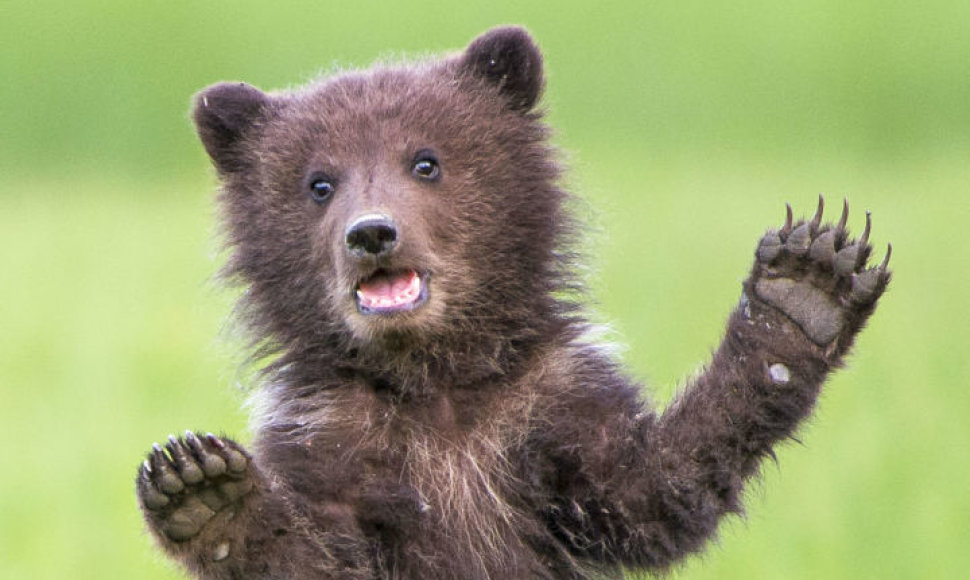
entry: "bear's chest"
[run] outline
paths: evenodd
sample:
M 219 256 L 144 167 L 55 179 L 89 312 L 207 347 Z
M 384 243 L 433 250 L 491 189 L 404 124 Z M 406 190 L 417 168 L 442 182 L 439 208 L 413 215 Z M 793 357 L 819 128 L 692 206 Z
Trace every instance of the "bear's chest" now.
M 395 570 L 403 577 L 457 577 L 468 578 L 511 577 L 526 551 L 520 535 L 528 519 L 514 498 L 515 479 L 504 448 L 500 443 L 485 437 L 470 436 L 456 441 L 427 433 L 400 443 L 380 461 L 365 469 L 360 498 L 356 506 L 358 519 L 377 543 L 382 565 L 390 571 Z M 455 575 L 455 566 L 460 567 L 462 573 Z M 438 574 L 447 568 L 448 575 Z
M 511 577 L 527 552 L 521 537 L 523 530 L 530 528 L 529 519 L 516 492 L 518 479 L 512 455 L 522 421 L 514 430 L 499 409 L 483 405 L 473 420 L 468 419 L 469 408 L 457 409 L 452 400 L 431 400 L 426 408 L 412 414 L 395 408 L 376 408 L 357 430 L 355 438 L 345 431 L 342 437 L 353 441 L 342 461 L 354 463 L 352 470 L 360 474 L 352 505 L 363 530 L 375 540 L 384 566 L 391 570 L 405 565 L 429 567 L 410 571 L 402 577 L 438 577 L 435 570 L 446 561 L 452 578 Z M 461 574 L 454 576 L 454 566 L 461 566 Z

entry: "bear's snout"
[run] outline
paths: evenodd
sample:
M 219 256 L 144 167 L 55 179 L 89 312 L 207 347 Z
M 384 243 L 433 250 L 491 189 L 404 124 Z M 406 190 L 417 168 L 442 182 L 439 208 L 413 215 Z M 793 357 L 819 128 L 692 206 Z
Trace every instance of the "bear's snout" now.
M 378 257 L 388 255 L 397 244 L 398 234 L 397 226 L 391 217 L 380 214 L 368 214 L 355 219 L 346 230 L 345 241 L 348 252 L 355 257 L 373 256 Z

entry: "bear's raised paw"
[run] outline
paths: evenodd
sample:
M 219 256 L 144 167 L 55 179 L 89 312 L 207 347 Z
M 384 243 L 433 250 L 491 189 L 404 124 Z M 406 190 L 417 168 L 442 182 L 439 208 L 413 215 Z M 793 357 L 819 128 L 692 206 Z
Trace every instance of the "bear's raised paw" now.
M 851 338 L 861 327 L 863 321 L 873 311 L 876 301 L 883 293 L 890 279 L 888 265 L 893 246 L 888 246 L 885 258 L 879 266 L 867 268 L 867 262 L 872 249 L 868 242 L 871 226 L 871 217 L 867 211 L 865 228 L 859 239 L 849 239 L 846 228 L 848 217 L 848 203 L 844 202 L 841 217 L 836 225 L 821 223 L 825 199 L 820 195 L 818 207 L 811 220 L 793 223 L 791 205 L 787 206 L 786 222 L 781 229 L 768 231 L 757 247 L 755 266 L 745 288 L 762 301 L 781 312 L 794 322 L 814 344 L 825 347 L 832 344 L 840 337 Z
M 248 454 L 234 442 L 208 434 L 201 437 L 187 430 L 183 439 L 172 436 L 164 447 L 156 443 L 139 470 L 137 481 L 138 498 L 152 527 L 159 533 L 173 542 L 185 542 L 197 536 L 205 525 L 220 511 L 232 509 L 254 488 L 254 479 Z

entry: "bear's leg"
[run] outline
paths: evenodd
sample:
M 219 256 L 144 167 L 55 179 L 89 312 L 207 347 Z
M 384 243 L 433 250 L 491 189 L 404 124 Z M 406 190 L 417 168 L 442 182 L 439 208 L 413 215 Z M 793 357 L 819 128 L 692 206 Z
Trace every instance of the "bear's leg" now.
M 740 494 L 744 481 L 755 472 L 761 459 L 772 454 L 772 445 L 793 435 L 800 421 L 810 413 L 822 384 L 830 370 L 837 367 L 889 282 L 888 253 L 881 265 L 868 269 L 870 220 L 867 213 L 864 233 L 858 240 L 849 240 L 845 229 L 848 213 L 847 204 L 836 226 L 821 225 L 822 199 L 813 219 L 792 224 L 790 207 L 784 227 L 770 231 L 760 240 L 752 273 L 745 282 L 742 300 L 730 319 L 725 337 L 707 368 L 697 376 L 659 418 L 645 414 L 638 422 L 637 450 L 625 449 L 626 456 L 640 456 L 638 468 L 615 472 L 607 484 L 616 511 L 622 514 L 613 539 L 619 558 L 634 565 L 661 568 L 702 546 L 724 514 L 741 511 Z

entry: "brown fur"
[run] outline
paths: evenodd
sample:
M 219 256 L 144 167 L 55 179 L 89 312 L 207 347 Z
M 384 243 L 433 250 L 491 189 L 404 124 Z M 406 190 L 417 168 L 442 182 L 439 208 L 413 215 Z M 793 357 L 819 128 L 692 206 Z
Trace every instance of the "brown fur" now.
M 864 271 L 867 245 L 858 264 L 842 229 L 828 254 L 818 222 L 790 224 L 765 236 L 742 301 L 711 364 L 660 417 L 640 400 L 639 391 L 596 340 L 579 306 L 582 292 L 573 275 L 572 239 L 578 230 L 567 212 L 568 195 L 557 186 L 560 171 L 536 106 L 542 88 L 541 57 L 529 36 L 518 28 L 491 30 L 454 58 L 343 73 L 290 93 L 266 94 L 244 84 L 217 84 L 198 95 L 195 113 L 199 134 L 224 183 L 219 200 L 231 254 L 225 276 L 247 287 L 239 312 L 253 333 L 256 358 L 269 360 L 255 406 L 255 439 L 249 453 L 228 439 L 188 435 L 154 451 L 139 473 L 137 492 L 148 522 L 163 548 L 201 578 L 617 578 L 623 569 L 661 570 L 702 546 L 725 514 L 739 511 L 742 486 L 774 443 L 790 435 L 812 408 L 822 381 L 843 356 L 889 280 L 886 269 Z M 426 302 L 409 311 L 366 315 L 355 302 L 354 287 L 378 269 L 418 271 L 426 285 Z M 348 228 L 377 213 L 394 224 L 393 250 L 354 249 Z M 441 175 L 419 176 L 415 159 L 431 151 Z M 821 298 L 814 312 L 794 303 L 787 288 Z M 310 185 L 321 179 L 334 186 L 332 196 L 313 201 Z M 836 251 L 853 274 L 840 276 L 830 264 Z M 797 245 L 815 241 L 810 260 Z M 782 288 L 763 301 L 758 288 Z M 852 281 L 866 272 L 868 287 Z

